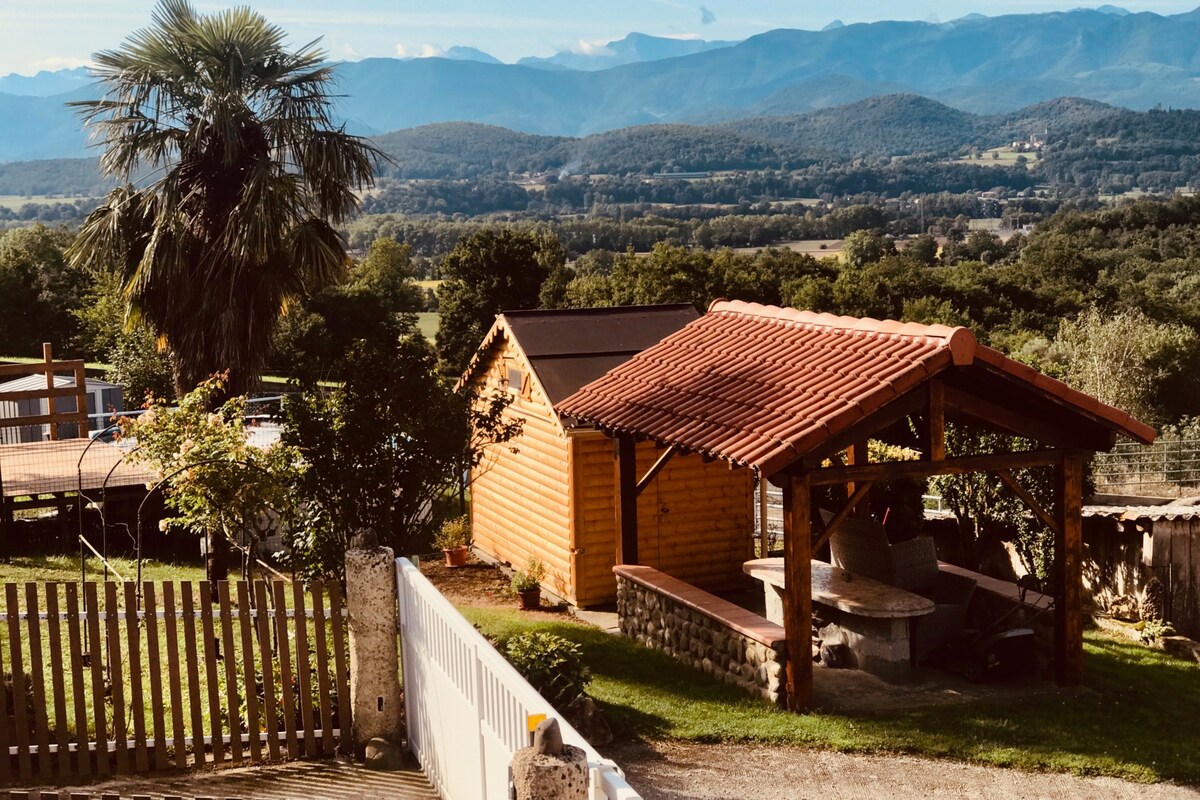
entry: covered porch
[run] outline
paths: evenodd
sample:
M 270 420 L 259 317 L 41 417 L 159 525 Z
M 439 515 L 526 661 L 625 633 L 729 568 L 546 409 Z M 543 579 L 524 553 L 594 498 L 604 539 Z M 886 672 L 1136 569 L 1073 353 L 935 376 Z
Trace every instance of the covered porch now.
M 692 453 L 729 463 L 730 469 L 749 469 L 784 490 L 784 558 L 777 565 L 782 624 L 776 645 L 756 649 L 772 631 L 747 618 L 744 641 L 728 643 L 728 649 L 760 654 L 759 675 L 771 672 L 769 650 L 789 656 L 780 675 L 780 698 L 791 710 L 805 711 L 812 703 L 813 665 L 811 654 L 815 569 L 820 603 L 832 578 L 848 580 L 812 557 L 837 535 L 862 545 L 872 485 L 902 479 L 988 471 L 1009 487 L 1054 535 L 1054 675 L 1061 685 L 1077 684 L 1082 676 L 1081 515 L 1085 460 L 1090 453 L 1110 449 L 1119 434 L 1148 443 L 1155 431 L 1127 415 L 981 345 L 967 329 L 833 316 L 747 303 L 717 301 L 705 315 L 557 404 L 556 411 L 595 425 L 615 439 L 617 572 L 638 583 L 638 494 L 677 453 Z M 1030 442 L 1028 449 L 951 457 L 946 450 L 946 425 L 1014 435 Z M 1016 477 L 1017 470 L 1049 467 L 1053 472 L 1054 502 L 1041 504 Z M 916 459 L 872 461 L 868 440 L 905 444 Z M 639 476 L 633 456 L 638 440 L 652 440 L 665 450 L 648 472 Z M 824 518 L 818 511 L 816 497 L 830 497 L 829 486 L 840 499 Z M 922 615 L 917 603 L 899 620 Z

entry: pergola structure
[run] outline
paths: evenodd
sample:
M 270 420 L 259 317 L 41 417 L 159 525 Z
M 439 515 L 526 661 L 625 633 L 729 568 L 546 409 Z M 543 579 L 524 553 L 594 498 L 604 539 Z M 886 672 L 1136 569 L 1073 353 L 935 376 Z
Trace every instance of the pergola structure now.
M 808 657 L 812 616 L 811 557 L 845 519 L 863 508 L 873 482 L 982 471 L 995 473 L 1055 535 L 1055 676 L 1060 684 L 1077 684 L 1082 676 L 1081 517 L 1084 460 L 1090 452 L 1111 450 L 1118 434 L 1149 443 L 1156 431 L 1125 414 L 980 344 L 968 329 L 844 317 L 734 301 L 716 301 L 706 314 L 557 404 L 556 411 L 595 425 L 616 439 L 618 563 L 637 564 L 637 496 L 674 454 L 688 451 L 750 469 L 784 490 L 785 624 L 788 652 L 787 703 L 795 711 L 808 709 L 812 696 L 812 662 Z M 1036 449 L 948 458 L 945 443 L 946 422 L 1014 435 L 1036 442 Z M 870 462 L 866 442 L 907 419 L 919 434 L 920 461 Z M 847 500 L 813 539 L 812 489 L 845 484 Z M 1047 509 L 1013 478 L 1013 470 L 1052 467 L 1057 501 Z M 638 439 L 652 439 L 667 449 L 645 476 L 638 476 L 632 455 Z

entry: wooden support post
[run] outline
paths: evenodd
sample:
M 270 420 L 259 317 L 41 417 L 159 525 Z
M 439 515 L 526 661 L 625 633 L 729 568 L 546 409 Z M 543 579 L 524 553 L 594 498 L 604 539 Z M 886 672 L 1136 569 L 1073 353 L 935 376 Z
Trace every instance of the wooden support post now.
M 945 415 L 944 386 L 941 380 L 930 380 L 928 387 L 929 396 L 925 434 L 924 450 L 926 459 L 930 461 L 942 461 L 946 458 L 945 439 Z
M 638 565 L 637 473 L 636 468 L 636 442 L 631 434 L 618 434 L 615 439 L 615 490 L 616 498 L 615 509 L 618 535 L 616 564 Z
M 1083 456 L 1077 453 L 1066 453 L 1055 469 L 1055 480 L 1058 503 L 1058 530 L 1055 537 L 1054 581 L 1057 595 L 1055 601 L 1055 678 L 1060 685 L 1077 686 L 1082 680 L 1083 663 L 1082 564 L 1082 506 Z
M 86 373 L 82 363 L 74 369 L 75 390 L 75 410 L 82 420 L 77 426 L 77 438 L 89 438 L 90 420 L 88 416 Z M 97 413 L 104 413 L 104 408 L 96 408 Z
M 53 416 L 56 412 L 55 404 L 57 398 L 53 397 L 54 381 L 54 373 L 52 367 L 53 357 L 52 344 L 46 341 L 43 345 L 43 355 L 46 369 L 45 373 L 46 383 L 46 388 L 51 391 L 46 398 L 47 406 L 46 415 Z M 58 440 L 58 426 L 56 422 L 51 421 L 48 426 L 50 440 Z
M 851 508 L 851 516 L 862 519 L 869 517 L 869 494 L 861 492 L 859 485 L 852 481 L 846 483 L 847 498 L 857 498 Z M 869 463 L 869 449 L 867 440 L 863 439 L 849 446 L 847 453 L 847 466 L 861 466 Z M 867 485 L 869 490 L 869 481 Z
M 784 622 L 787 644 L 787 707 L 791 712 L 807 711 L 812 705 L 813 680 L 812 639 L 811 490 L 806 475 L 790 479 L 784 486 L 784 537 L 785 553 Z

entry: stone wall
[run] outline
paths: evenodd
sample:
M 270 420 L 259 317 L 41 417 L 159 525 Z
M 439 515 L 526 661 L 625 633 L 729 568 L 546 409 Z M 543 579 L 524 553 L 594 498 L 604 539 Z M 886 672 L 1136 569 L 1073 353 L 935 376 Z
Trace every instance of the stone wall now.
M 786 640 L 783 628 L 738 606 L 648 567 L 624 565 L 613 567 L 617 577 L 618 614 L 622 633 L 646 646 L 666 653 L 682 663 L 781 706 L 785 705 Z

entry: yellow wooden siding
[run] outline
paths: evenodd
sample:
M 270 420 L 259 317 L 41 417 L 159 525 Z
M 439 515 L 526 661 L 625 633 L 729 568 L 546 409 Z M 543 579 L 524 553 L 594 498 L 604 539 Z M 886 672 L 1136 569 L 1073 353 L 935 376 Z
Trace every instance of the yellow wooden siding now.
M 510 339 L 494 357 L 485 376 L 488 391 L 500 387 L 509 360 L 526 374 L 526 385 L 505 413 L 524 419 L 522 434 L 510 443 L 490 447 L 486 457 L 473 476 L 471 489 L 472 533 L 475 546 L 498 560 L 522 569 L 531 557 L 546 565 L 547 576 L 542 585 L 559 595 L 573 601 L 570 549 L 570 518 L 567 477 L 568 473 L 567 442 L 561 426 L 549 404 L 529 379 L 530 367 Z
M 639 497 L 639 562 L 711 591 L 745 585 L 742 563 L 752 556 L 753 515 L 752 477 L 748 469 L 730 470 L 725 462 L 706 463 L 696 455 L 674 457 Z M 612 440 L 596 432 L 577 432 L 571 473 L 574 508 L 576 546 L 584 549 L 576 561 L 576 602 L 581 605 L 594 605 L 613 601 L 616 581 L 611 571 L 616 555 L 615 472 Z M 639 476 L 646 472 L 662 452 L 651 443 L 641 443 L 637 447 Z

